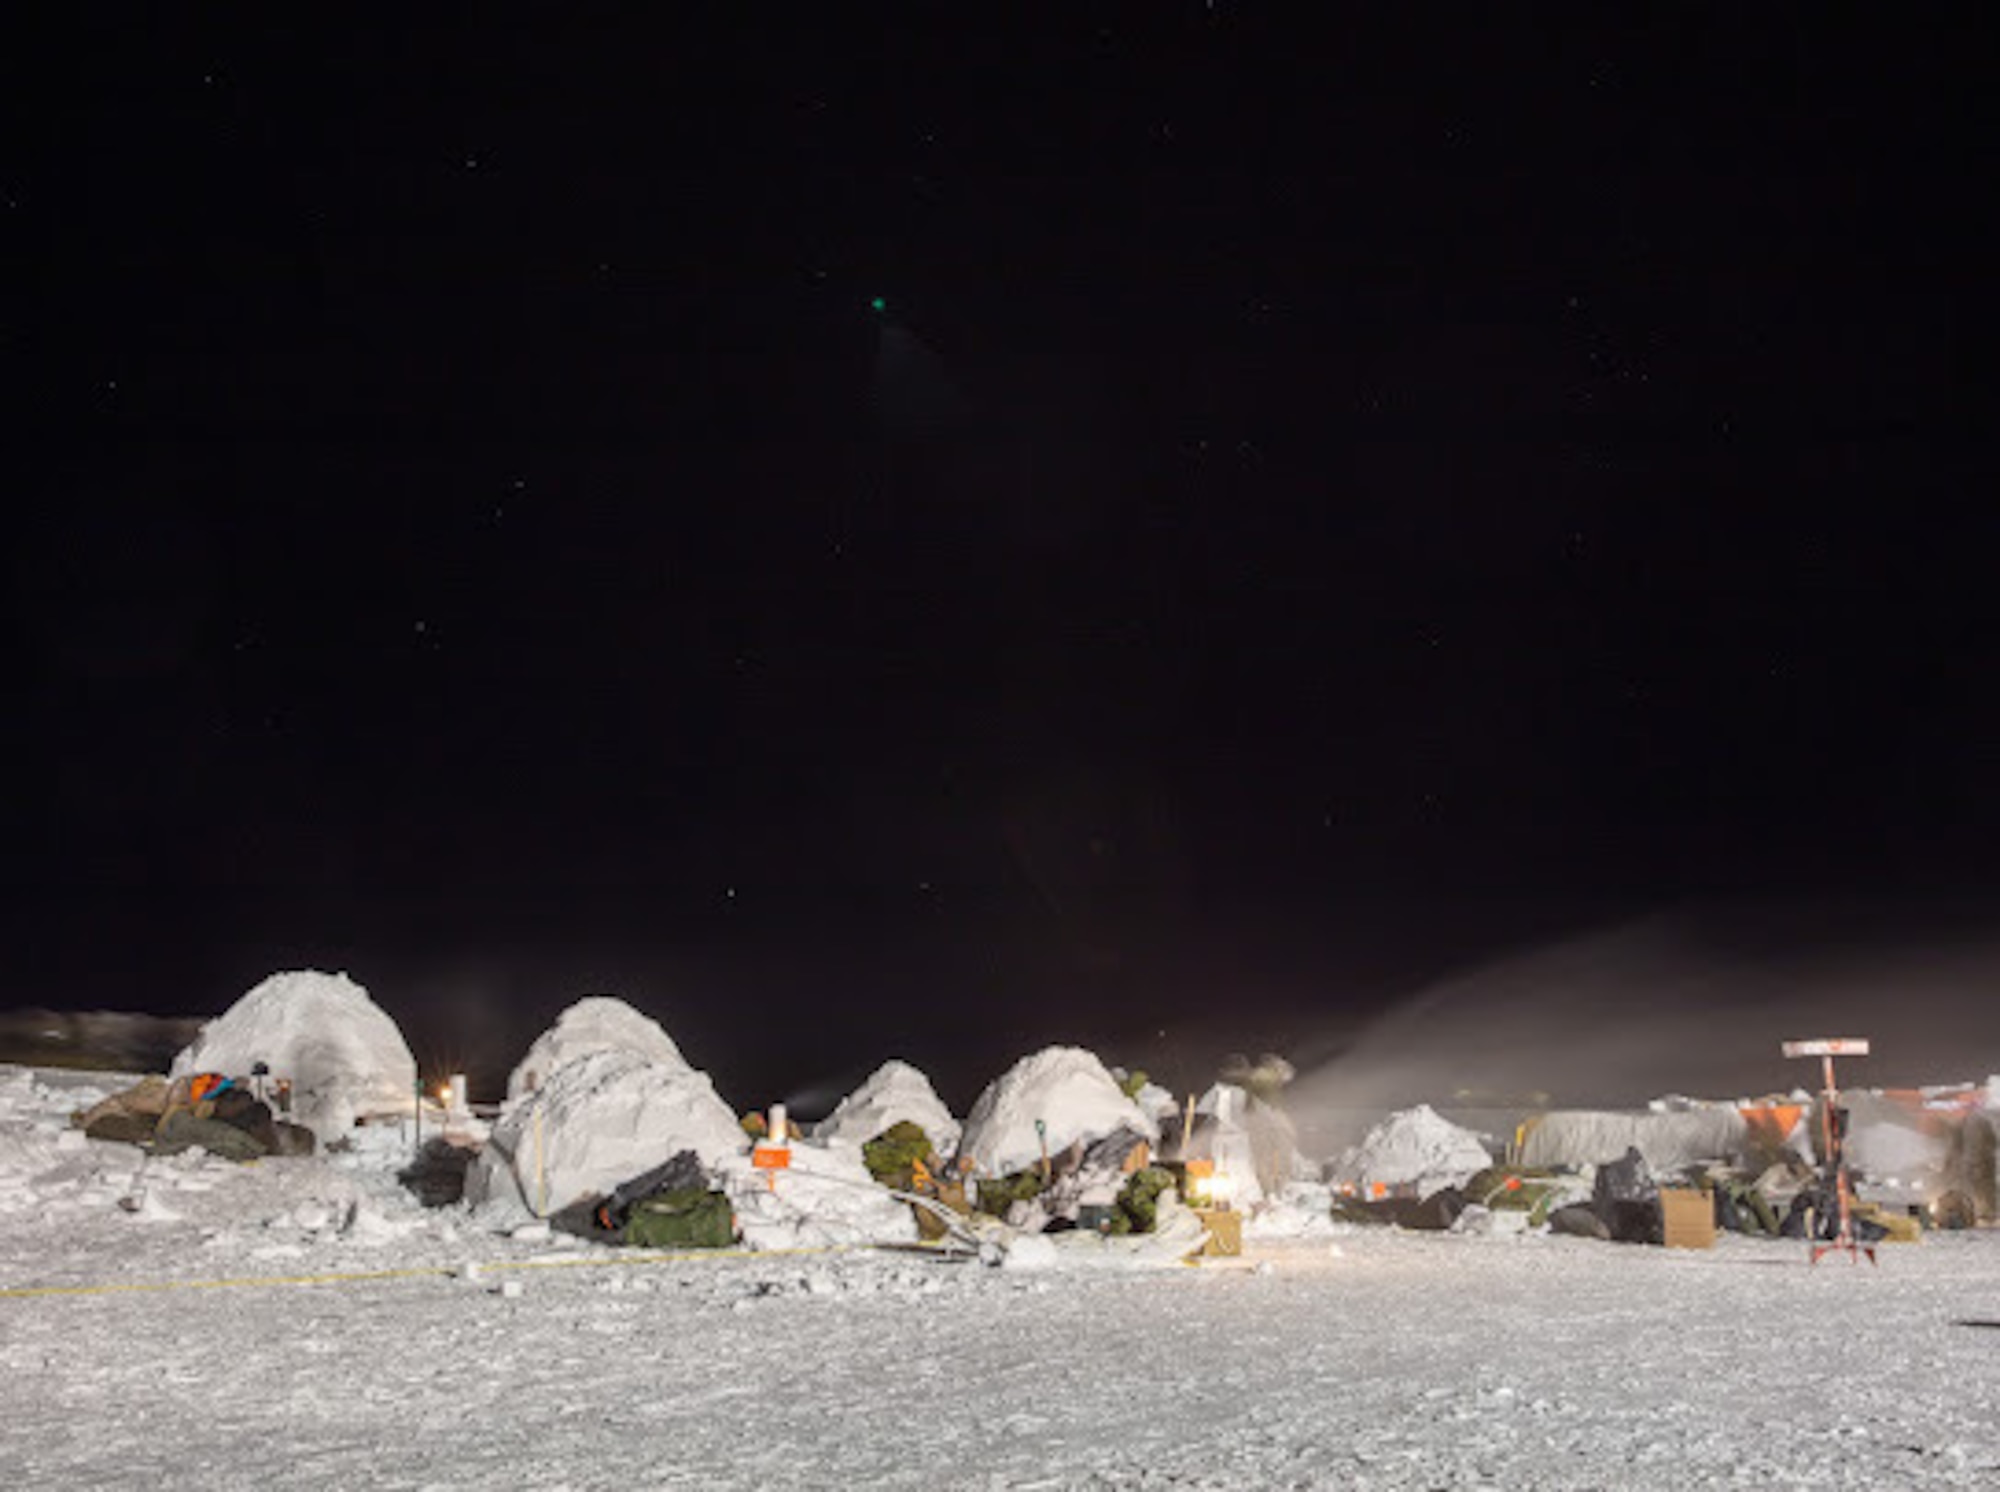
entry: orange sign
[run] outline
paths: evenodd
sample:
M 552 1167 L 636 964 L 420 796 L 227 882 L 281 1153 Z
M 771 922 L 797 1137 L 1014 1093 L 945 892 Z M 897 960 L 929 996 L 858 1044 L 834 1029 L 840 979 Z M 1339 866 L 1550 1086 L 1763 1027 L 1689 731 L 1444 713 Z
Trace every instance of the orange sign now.
M 753 1166 L 766 1174 L 767 1188 L 775 1193 L 776 1171 L 791 1167 L 791 1148 L 787 1145 L 756 1144 L 753 1148 L 751 1158 Z
M 1775 1147 L 1782 1146 L 1796 1128 L 1804 1112 L 1804 1104 L 1768 1104 L 1742 1107 L 1739 1111 L 1755 1137 L 1762 1143 Z

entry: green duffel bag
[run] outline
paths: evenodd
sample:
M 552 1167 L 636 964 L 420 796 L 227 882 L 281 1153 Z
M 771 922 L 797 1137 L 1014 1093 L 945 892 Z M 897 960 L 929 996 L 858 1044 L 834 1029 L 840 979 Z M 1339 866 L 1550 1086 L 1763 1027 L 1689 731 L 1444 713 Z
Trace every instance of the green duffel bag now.
M 655 1249 L 724 1248 L 735 1242 L 734 1216 L 727 1197 L 720 1192 L 696 1188 L 677 1188 L 656 1193 L 633 1204 L 621 1236 L 626 1245 Z

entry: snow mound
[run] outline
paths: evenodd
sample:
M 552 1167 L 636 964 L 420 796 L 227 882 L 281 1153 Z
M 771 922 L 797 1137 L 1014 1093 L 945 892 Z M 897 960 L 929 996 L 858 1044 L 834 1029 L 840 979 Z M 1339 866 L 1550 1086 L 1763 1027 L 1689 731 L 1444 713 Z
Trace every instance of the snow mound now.
M 1047 1151 L 1053 1156 L 1080 1140 L 1087 1144 L 1126 1128 L 1156 1143 L 1160 1134 L 1156 1121 L 1118 1087 L 1107 1068 L 1094 1054 L 1080 1048 L 1056 1046 L 1022 1059 L 984 1090 L 966 1119 L 958 1153 L 972 1160 L 979 1174 L 1003 1177 L 1041 1160 L 1044 1138 L 1037 1130 L 1037 1120 L 1044 1126 Z
M 1732 1106 L 1637 1114 L 1564 1109 L 1546 1114 L 1529 1129 L 1522 1148 L 1521 1163 L 1529 1167 L 1577 1167 L 1603 1164 L 1621 1158 L 1629 1148 L 1637 1148 L 1655 1175 L 1669 1174 L 1699 1162 L 1725 1160 L 1743 1153 L 1748 1127 L 1740 1112 Z
M 890 1060 L 877 1069 L 864 1083 L 838 1105 L 830 1116 L 813 1128 L 815 1140 L 847 1140 L 859 1145 L 873 1139 L 898 1123 L 908 1121 L 921 1127 L 939 1155 L 951 1155 L 957 1146 L 961 1126 L 938 1097 L 927 1077 L 918 1068 L 899 1060 Z
M 875 1182 L 864 1167 L 858 1142 L 839 1141 L 829 1145 L 793 1142 L 789 1167 L 771 1174 L 754 1168 L 747 1154 L 730 1155 L 721 1165 L 722 1189 L 730 1196 L 743 1246 L 755 1250 L 780 1250 L 864 1244 L 915 1242 L 918 1233 L 912 1209 Z
M 749 1140 L 707 1076 L 683 1063 L 659 1063 L 631 1050 L 598 1050 L 565 1062 L 548 1074 L 538 1089 L 507 1106 L 467 1173 L 466 1197 L 474 1206 L 519 1204 L 544 1217 L 586 1197 L 609 1195 L 616 1187 L 691 1149 L 710 1171 L 741 1155 Z
M 1196 1213 L 1178 1204 L 1171 1192 L 1162 1194 L 1155 1229 L 1150 1233 L 1108 1236 L 1091 1229 L 1071 1229 L 1056 1234 L 1024 1233 L 1009 1237 L 999 1262 L 1009 1271 L 1144 1270 L 1177 1267 L 1201 1248 L 1208 1233 Z
M 366 1115 L 410 1112 L 417 1075 L 415 1061 L 398 1027 L 361 986 L 342 974 L 303 971 L 274 974 L 247 993 L 221 1016 L 204 1024 L 196 1040 L 175 1057 L 169 1076 L 209 1071 L 244 1077 L 261 1061 L 275 1078 L 291 1080 L 293 1121 L 313 1130 L 323 1144 L 345 1136 Z
M 1334 1163 L 1332 1180 L 1366 1186 L 1413 1187 L 1421 1198 L 1461 1184 L 1492 1164 L 1492 1157 L 1477 1134 L 1448 1122 L 1426 1103 L 1396 1113 L 1372 1128 L 1361 1143 Z
M 623 1000 L 612 996 L 599 995 L 582 998 L 563 1010 L 555 1024 L 536 1039 L 508 1079 L 507 1099 L 511 1102 L 544 1083 L 563 1064 L 600 1050 L 629 1051 L 663 1067 L 684 1068 L 689 1065 L 665 1028 Z
M 1182 1115 L 1174 1094 L 1159 1084 L 1147 1080 L 1140 1088 L 1135 1097 L 1135 1101 L 1143 1111 L 1153 1116 L 1164 1132 L 1172 1126 Z
M 1277 1194 L 1267 1198 L 1246 1216 L 1243 1230 L 1246 1240 L 1265 1242 L 1334 1237 L 1341 1229 L 1331 1218 L 1332 1190 L 1322 1183 L 1292 1182 Z

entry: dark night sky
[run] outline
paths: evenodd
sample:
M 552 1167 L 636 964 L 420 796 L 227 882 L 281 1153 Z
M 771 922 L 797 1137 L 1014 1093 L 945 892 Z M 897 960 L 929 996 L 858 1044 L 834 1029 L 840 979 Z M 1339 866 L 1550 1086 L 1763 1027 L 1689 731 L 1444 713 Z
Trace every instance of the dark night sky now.
M 900 1054 L 936 1073 L 952 1101 L 1028 1048 L 1070 1038 L 1189 1081 L 1218 1055 L 1341 1031 L 1450 965 L 1663 905 L 1865 898 L 1907 910 L 1992 890 L 2000 785 L 1992 675 L 1996 522 L 1973 300 L 1993 261 L 1968 44 L 1937 19 L 1863 31 L 1689 6 L 1619 22 L 1156 1 L 816 20 L 765 7 L 574 12 L 528 25 L 473 11 L 376 27 L 89 14 L 4 49 L 8 446 L 4 1001 L 210 1014 L 276 968 L 346 968 L 404 1023 L 421 1058 L 501 1068 L 575 995 L 610 989 L 657 1015 L 728 1093 L 829 1081 Z

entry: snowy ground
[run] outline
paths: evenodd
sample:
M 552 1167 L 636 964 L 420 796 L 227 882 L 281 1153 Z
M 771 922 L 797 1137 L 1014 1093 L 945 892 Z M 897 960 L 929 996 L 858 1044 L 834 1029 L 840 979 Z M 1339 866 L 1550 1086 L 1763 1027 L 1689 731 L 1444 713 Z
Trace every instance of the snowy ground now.
M 1677 1252 L 1570 1240 L 1354 1232 L 1254 1247 L 1246 1260 L 1151 1271 L 1025 1272 L 890 1250 L 666 1260 L 489 1235 L 451 1211 L 421 1213 L 372 1166 L 274 1158 L 243 1168 L 199 1157 L 148 1164 L 136 1213 L 138 1151 L 60 1136 L 60 1117 L 79 1095 L 0 1067 L 0 1460 L 18 1486 L 112 1487 L 167 1474 L 193 1485 L 444 1487 L 1390 1487 L 1989 1486 L 2000 1484 L 2000 1233 L 1949 1234 L 1883 1250 L 1879 1269 L 1838 1260 L 1808 1268 L 1802 1245 L 1727 1239 L 1712 1253 Z

